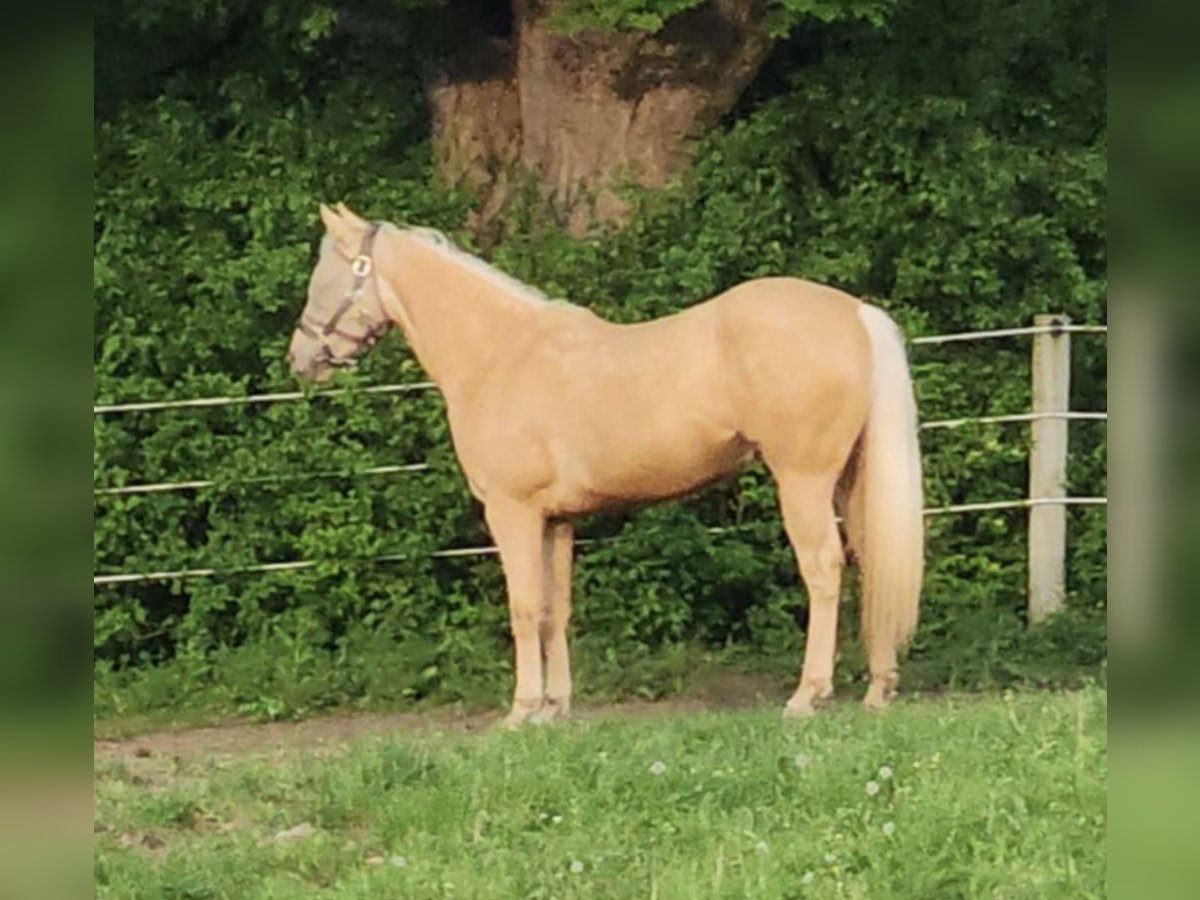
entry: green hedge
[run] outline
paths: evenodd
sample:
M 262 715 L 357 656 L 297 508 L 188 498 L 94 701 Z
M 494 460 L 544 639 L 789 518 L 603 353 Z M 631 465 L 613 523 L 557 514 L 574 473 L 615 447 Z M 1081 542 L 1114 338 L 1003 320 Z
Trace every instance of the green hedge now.
M 800 32 L 776 54 L 738 113 L 701 145 L 690 176 L 660 195 L 636 197 L 636 214 L 624 231 L 581 242 L 563 235 L 530 202 L 513 208 L 490 258 L 506 272 L 621 322 L 660 316 L 756 275 L 791 273 L 838 285 L 888 307 L 911 335 L 1025 324 L 1038 312 L 1063 312 L 1084 323 L 1105 320 L 1106 160 L 1104 10 L 1076 2 L 942 4 L 908 0 L 881 30 L 845 25 Z M 95 498 L 94 556 L 97 573 L 317 559 L 315 569 L 95 589 L 96 710 L 103 714 L 200 705 L 282 716 L 342 702 L 501 697 L 510 667 L 502 584 L 493 558 L 431 559 L 431 551 L 488 541 L 449 448 L 439 397 L 355 395 L 271 404 L 94 417 L 95 486 L 212 477 L 215 486 L 192 492 Z M 381 49 L 318 25 L 286 31 L 260 21 L 199 64 L 184 58 L 156 80 L 98 65 L 95 147 L 95 384 L 97 403 L 295 389 L 282 360 L 319 239 L 315 203 L 344 198 L 362 214 L 456 230 L 470 201 L 433 185 L 416 64 L 381 66 Z M 800 657 L 804 599 L 764 472 L 756 468 L 689 501 L 584 522 L 583 535 L 610 538 L 579 555 L 576 642 L 584 670 L 612 692 L 668 692 L 697 648 L 790 670 Z M 1021 678 L 1057 681 L 1096 671 L 1104 657 L 1106 534 L 1103 509 L 1070 511 L 1070 614 L 1030 636 L 1024 630 L 1024 513 L 1011 511 L 931 519 L 925 611 L 909 668 L 911 685 L 983 685 Z M 1030 403 L 1027 339 L 912 349 L 924 419 L 1026 411 Z M 924 433 L 928 504 L 1019 498 L 1025 494 L 1028 426 L 1005 424 Z M 1106 493 L 1104 425 L 1072 426 L 1071 492 Z M 1073 409 L 1105 408 L 1106 348 L 1102 336 L 1074 340 Z M 424 376 L 394 336 L 347 383 L 419 380 Z M 132 46 L 166 26 L 107 24 L 110 42 Z M 382 476 L 355 474 L 373 466 L 426 461 L 428 472 Z M 362 560 L 384 553 L 406 558 L 374 566 Z M 709 526 L 740 526 L 715 536 Z

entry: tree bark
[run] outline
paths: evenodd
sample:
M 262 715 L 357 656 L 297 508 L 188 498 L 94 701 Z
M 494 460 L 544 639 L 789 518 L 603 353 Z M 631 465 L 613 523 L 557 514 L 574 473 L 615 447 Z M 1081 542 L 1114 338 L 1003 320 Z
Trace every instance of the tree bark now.
M 434 121 L 434 147 L 440 176 L 448 183 L 470 187 L 481 196 L 474 226 L 486 232 L 511 198 L 514 176 L 521 170 L 532 174 L 543 198 L 573 234 L 583 234 L 596 223 L 621 223 L 628 209 L 617 193 L 622 184 L 657 189 L 687 166 L 692 142 L 728 112 L 760 67 L 773 44 L 764 27 L 765 7 L 761 0 L 719 0 L 672 18 L 659 33 L 582 31 L 571 36 L 553 32 L 546 24 L 558 0 L 514 0 L 510 34 L 480 34 L 460 43 L 428 90 Z

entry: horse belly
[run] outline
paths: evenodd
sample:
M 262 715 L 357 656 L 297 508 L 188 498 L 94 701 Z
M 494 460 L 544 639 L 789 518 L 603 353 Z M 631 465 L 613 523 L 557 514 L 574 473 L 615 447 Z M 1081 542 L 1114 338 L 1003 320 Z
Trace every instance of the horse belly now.
M 713 428 L 666 429 L 654 428 L 638 431 L 627 426 L 597 433 L 584 453 L 567 453 L 565 446 L 555 453 L 558 478 L 553 488 L 553 511 L 559 514 L 575 514 L 600 509 L 633 505 L 681 496 L 734 471 L 753 456 L 755 448 L 737 433 Z

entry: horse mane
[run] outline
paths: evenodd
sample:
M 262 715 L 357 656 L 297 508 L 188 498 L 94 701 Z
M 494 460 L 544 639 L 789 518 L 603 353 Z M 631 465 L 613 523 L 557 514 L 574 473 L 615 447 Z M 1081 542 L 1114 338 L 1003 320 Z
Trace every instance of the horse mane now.
M 506 290 L 521 300 L 536 305 L 554 304 L 566 302 L 553 300 L 540 290 L 524 283 L 496 268 L 484 260 L 457 247 L 449 237 L 437 229 L 421 226 L 402 225 L 398 227 L 404 232 L 416 238 L 437 251 L 448 260 L 460 266 L 474 271 L 492 282 L 498 287 Z

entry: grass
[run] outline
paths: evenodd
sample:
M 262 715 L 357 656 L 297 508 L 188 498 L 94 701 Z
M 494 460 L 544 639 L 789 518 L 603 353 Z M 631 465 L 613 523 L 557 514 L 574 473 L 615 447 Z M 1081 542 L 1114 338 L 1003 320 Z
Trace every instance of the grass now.
M 370 897 L 437 898 L 682 898 L 1097 897 L 1104 896 L 1107 748 L 1105 691 L 1091 686 L 1078 691 L 955 697 L 902 702 L 885 715 L 870 715 L 847 703 L 803 723 L 782 723 L 776 710 L 590 719 L 553 728 L 479 734 L 422 732 L 361 739 L 336 752 L 298 751 L 270 758 L 142 760 L 97 765 L 95 875 L 98 896 L 162 898 Z M 280 837 L 300 825 L 302 837 Z

